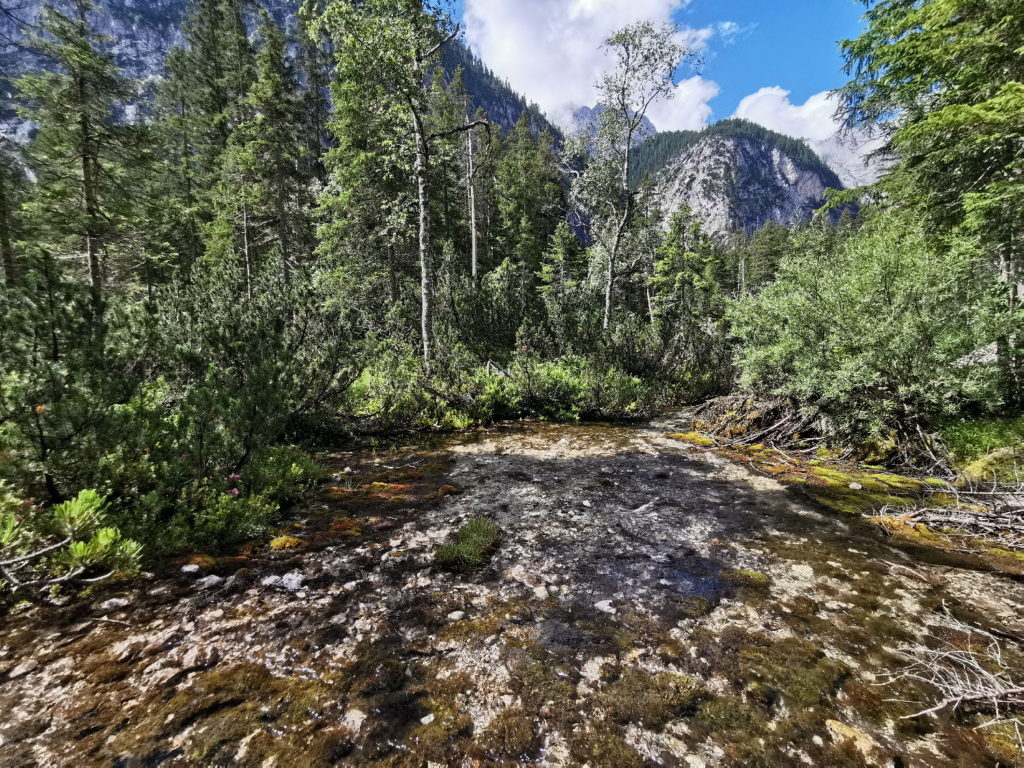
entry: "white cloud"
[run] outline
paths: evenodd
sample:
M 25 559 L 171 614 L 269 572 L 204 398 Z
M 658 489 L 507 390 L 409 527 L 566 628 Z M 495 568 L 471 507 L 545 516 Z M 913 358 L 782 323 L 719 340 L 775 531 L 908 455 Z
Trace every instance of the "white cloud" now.
M 690 0 L 467 0 L 464 17 L 467 42 L 489 67 L 530 100 L 537 102 L 550 118 L 564 126 L 571 126 L 573 111 L 582 106 L 592 106 L 596 100 L 595 83 L 605 67 L 605 56 L 600 46 L 615 31 L 625 25 L 648 19 L 657 24 L 670 21 L 674 13 L 689 4 Z M 683 81 L 677 88 L 678 101 L 660 106 L 652 119 L 660 130 L 697 125 L 695 115 L 706 121 L 711 112 L 705 101 L 718 93 L 717 86 L 698 77 Z M 682 29 L 679 39 L 692 50 L 702 51 L 715 32 L 714 28 L 696 29 Z
M 738 106 L 734 116 L 758 123 L 772 130 L 795 137 L 813 140 L 824 140 L 835 134 L 839 127 L 835 118 L 837 104 L 831 92 L 823 92 L 810 97 L 803 105 L 794 104 L 789 100 L 790 92 L 778 86 L 763 88 L 743 99 Z
M 844 132 L 836 114 L 838 102 L 834 94 L 826 91 L 812 96 L 802 105 L 791 103 L 789 91 L 777 86 L 764 88 L 742 99 L 734 116 L 755 122 L 780 133 L 807 140 L 811 147 L 834 169 L 848 188 L 874 182 L 883 166 L 878 163 L 867 162 L 868 155 L 880 146 L 880 140 L 862 132 Z
M 720 92 L 717 83 L 695 76 L 678 83 L 673 99 L 654 104 L 649 110 L 648 116 L 659 131 L 674 130 L 699 130 L 707 125 L 713 111 L 709 103 Z

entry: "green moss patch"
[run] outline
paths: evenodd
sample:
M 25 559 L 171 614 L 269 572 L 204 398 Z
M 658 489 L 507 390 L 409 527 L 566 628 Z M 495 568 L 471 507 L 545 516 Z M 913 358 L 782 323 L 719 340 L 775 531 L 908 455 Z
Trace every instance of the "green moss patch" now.
M 758 572 L 750 570 L 738 569 L 729 569 L 722 572 L 721 576 L 722 580 L 735 586 L 745 587 L 764 590 L 770 588 L 772 581 L 768 575 Z
M 499 526 L 492 520 L 483 517 L 473 519 L 460 528 L 454 535 L 453 540 L 439 548 L 435 554 L 435 561 L 442 569 L 454 571 L 468 571 L 484 567 L 496 550 L 500 541 L 501 532 Z

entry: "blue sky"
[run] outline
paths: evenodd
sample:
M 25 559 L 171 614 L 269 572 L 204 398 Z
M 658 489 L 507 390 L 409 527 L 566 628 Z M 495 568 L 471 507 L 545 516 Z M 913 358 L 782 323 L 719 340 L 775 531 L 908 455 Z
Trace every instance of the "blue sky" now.
M 722 92 L 712 102 L 715 118 L 732 115 L 742 98 L 766 86 L 779 86 L 791 92 L 792 101 L 803 103 L 812 95 L 841 86 L 846 79 L 842 71 L 843 60 L 837 46 L 837 40 L 857 36 L 865 6 L 854 0 L 694 0 L 690 5 L 674 14 L 677 23 L 696 28 L 703 28 L 729 22 L 737 25 L 739 30 L 731 43 L 719 36 L 710 40 L 702 76 L 719 84 Z
M 737 115 L 760 123 L 775 130 L 809 140 L 823 140 L 835 133 L 835 101 L 827 93 L 845 82 L 837 40 L 858 35 L 864 6 L 853 0 L 604 0 L 453 0 L 464 25 L 466 40 L 485 62 L 562 126 L 570 126 L 573 110 L 596 101 L 594 84 L 605 65 L 600 43 L 621 26 L 645 19 L 660 23 L 673 21 L 681 27 L 683 40 L 701 50 L 705 61 L 699 71 L 681 71 L 674 99 L 655 106 L 648 115 L 660 130 L 700 128 L 715 120 Z

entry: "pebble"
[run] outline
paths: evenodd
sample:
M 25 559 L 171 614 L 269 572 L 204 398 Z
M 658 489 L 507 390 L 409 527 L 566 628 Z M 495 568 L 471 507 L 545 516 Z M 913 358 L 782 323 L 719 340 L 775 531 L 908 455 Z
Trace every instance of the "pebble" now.
M 852 490 L 862 490 L 863 488 L 862 484 L 855 482 L 851 482 L 848 487 Z
M 549 598 L 549 593 L 548 589 L 544 586 L 539 586 L 534 589 L 534 595 L 539 599 L 543 600 Z
M 428 725 L 435 721 L 435 715 L 432 713 L 420 719 L 420 722 L 424 725 Z
M 465 618 L 465 611 L 453 611 L 446 616 L 449 621 L 459 621 Z
M 218 584 L 223 581 L 223 578 L 215 575 L 210 575 L 196 581 L 196 586 L 201 589 L 208 589 Z
M 612 605 L 610 600 L 605 600 L 594 604 L 594 608 L 604 613 L 615 615 L 616 609 Z
M 123 608 L 129 605 L 129 600 L 122 598 L 111 598 L 98 605 L 97 609 L 107 611 Z
M 354 733 L 358 731 L 367 717 L 367 714 L 357 709 L 350 709 L 345 714 L 343 720 L 344 726 Z
M 195 576 L 199 574 L 201 569 L 199 565 L 195 564 L 187 564 L 182 566 L 180 570 L 182 574 L 191 576 Z

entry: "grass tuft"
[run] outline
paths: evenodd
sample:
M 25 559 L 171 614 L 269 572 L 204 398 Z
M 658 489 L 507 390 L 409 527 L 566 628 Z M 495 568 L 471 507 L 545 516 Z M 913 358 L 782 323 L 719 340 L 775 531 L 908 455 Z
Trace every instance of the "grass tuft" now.
M 457 571 L 473 570 L 484 566 L 497 548 L 501 533 L 500 529 L 494 521 L 482 517 L 471 520 L 457 531 L 452 541 L 439 548 L 435 554 L 435 560 L 438 565 L 446 570 Z

